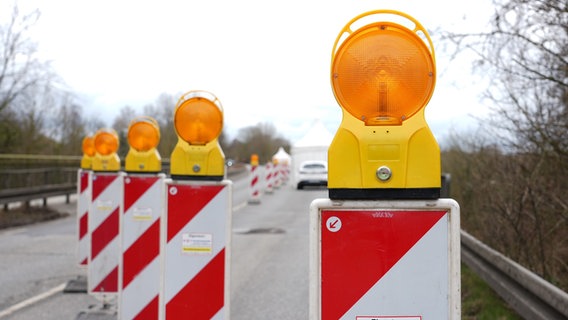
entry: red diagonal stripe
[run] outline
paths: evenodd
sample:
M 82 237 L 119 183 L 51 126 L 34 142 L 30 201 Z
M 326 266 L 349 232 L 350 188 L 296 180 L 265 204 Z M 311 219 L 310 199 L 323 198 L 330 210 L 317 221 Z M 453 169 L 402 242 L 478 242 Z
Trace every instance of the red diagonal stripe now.
M 124 179 L 124 213 L 126 213 L 135 202 L 160 178 L 153 176 L 149 176 L 147 177 L 128 177 Z M 127 179 L 129 179 L 131 183 L 126 183 Z
M 83 237 L 87 234 L 88 230 L 88 212 L 86 212 L 80 217 L 79 224 L 79 239 L 83 239 Z
M 92 181 L 92 201 L 95 201 L 102 192 L 118 177 L 118 174 L 108 174 L 98 175 L 94 173 L 93 172 Z
M 82 171 L 80 177 L 80 193 L 84 193 L 88 186 L 88 172 L 86 172 Z
M 210 319 L 224 306 L 224 276 L 225 250 L 223 249 L 185 286 L 166 304 L 166 317 L 175 318 L 190 318 L 193 320 Z
M 212 200 L 224 187 L 223 185 L 219 186 L 204 186 L 182 185 L 170 185 L 168 188 L 168 209 L 167 232 L 167 243 Z M 174 187 L 176 191 L 171 191 Z
M 85 258 L 84 260 L 80 262 L 80 265 L 87 265 L 88 263 L 88 258 Z
M 154 259 L 159 256 L 159 243 L 160 221 L 158 218 L 125 252 L 124 251 L 123 260 L 123 288 L 126 288 L 135 277 Z
M 339 319 L 378 281 L 448 212 L 444 211 L 379 211 L 364 210 L 354 211 L 334 211 L 323 210 L 321 217 L 321 275 L 322 319 Z M 341 221 L 341 230 L 334 232 L 329 231 L 326 225 L 328 217 L 338 217 Z
M 117 266 L 92 290 L 95 292 L 118 292 L 118 266 Z
M 253 186 L 257 184 L 259 178 L 257 177 L 259 176 L 254 176 L 254 178 L 252 180 L 251 185 Z
M 159 311 L 159 304 L 158 295 L 156 295 L 152 301 L 141 310 L 134 318 L 134 320 L 147 320 L 158 319 Z
M 119 208 L 117 208 L 91 233 L 91 259 L 95 259 L 100 252 L 119 234 Z

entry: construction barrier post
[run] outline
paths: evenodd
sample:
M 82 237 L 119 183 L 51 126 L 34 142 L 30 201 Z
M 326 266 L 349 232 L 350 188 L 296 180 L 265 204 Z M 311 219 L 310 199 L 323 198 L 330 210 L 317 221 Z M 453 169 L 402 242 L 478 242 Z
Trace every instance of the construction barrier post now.
M 119 298 L 119 319 L 158 319 L 160 280 L 162 275 L 160 271 L 160 223 L 165 210 L 165 174 L 151 175 L 129 174 L 124 177 L 124 193 L 123 212 L 120 230 L 120 241 L 121 253 L 120 257 L 119 282 L 120 291 Z
M 251 156 L 250 169 L 250 180 L 251 178 L 250 186 L 250 196 L 248 202 L 252 204 L 256 204 L 260 203 L 260 195 L 261 197 L 260 190 L 260 170 L 258 158 L 258 155 L 254 154 Z
M 165 211 L 165 174 L 159 173 L 161 169 L 161 158 L 156 148 L 160 139 L 160 133 L 158 124 L 155 119 L 145 116 L 134 118 L 130 123 L 127 137 L 130 149 L 125 160 L 125 167 L 127 174 L 124 178 L 123 212 L 120 222 L 120 245 L 119 284 L 118 319 L 158 319 L 159 315 L 160 269 L 160 237 L 161 221 Z
M 81 167 L 78 171 L 77 176 L 77 193 L 78 197 L 77 202 L 77 236 L 78 240 L 77 247 L 77 260 L 79 267 L 86 268 L 89 260 L 90 240 L 90 236 L 88 224 L 88 219 L 89 207 L 91 200 L 91 192 L 90 185 L 92 162 L 93 158 L 96 154 L 96 150 L 94 144 L 94 137 L 88 136 L 82 140 L 82 146 L 83 156 L 81 160 Z
M 78 265 L 81 267 L 86 268 L 88 263 L 90 240 L 90 235 L 88 225 L 89 209 L 89 205 L 91 201 L 91 191 L 89 181 L 91 178 L 91 170 L 79 169 L 77 175 L 77 192 L 78 196 L 77 201 L 77 232 L 78 238 L 77 253 Z
M 328 150 L 328 183 L 329 199 L 315 199 L 310 206 L 310 319 L 405 320 L 438 319 L 459 320 L 461 316 L 460 272 L 460 228 L 459 205 L 453 199 L 440 199 L 441 177 L 440 149 L 425 120 L 424 109 L 431 98 L 436 80 L 434 47 L 426 29 L 411 16 L 393 10 L 375 10 L 356 16 L 340 31 L 332 50 L 331 81 L 335 97 L 343 112 L 342 121 Z
M 162 232 L 163 285 L 160 298 L 161 319 L 230 319 L 229 299 L 231 219 L 231 181 L 226 180 L 219 182 L 168 181 L 166 185 L 167 199 L 166 212 Z
M 118 292 L 118 272 L 120 251 L 119 246 L 119 231 L 120 217 L 122 213 L 123 191 L 123 173 L 119 172 L 120 166 L 120 159 L 116 153 L 119 145 L 118 136 L 114 130 L 105 128 L 96 132 L 94 139 L 96 153 L 92 161 L 92 172 L 90 181 L 91 199 L 89 209 L 88 224 L 91 237 L 89 254 L 87 288 L 88 293 L 104 301 L 108 298 L 115 298 Z
M 310 301 L 309 319 L 356 319 L 360 320 L 383 319 L 411 320 L 430 319 L 460 319 L 460 264 L 459 207 L 453 199 L 421 200 L 348 201 L 324 199 L 316 199 L 310 207 Z
M 265 166 L 265 173 L 264 177 L 265 181 L 265 193 L 272 194 L 273 192 L 273 166 L 271 162 L 267 162 Z
M 170 172 L 172 179 L 166 182 L 166 213 L 162 222 L 161 250 L 162 282 L 159 299 L 159 311 L 160 319 L 194 319 L 198 320 L 219 319 L 229 319 L 230 315 L 230 241 L 231 237 L 232 183 L 225 179 L 225 166 L 224 155 L 218 142 L 223 124 L 223 110 L 219 99 L 211 93 L 204 91 L 190 91 L 179 98 L 174 115 L 174 124 L 179 140 L 170 158 Z
M 109 172 L 105 173 L 93 172 L 91 176 L 91 183 L 90 188 L 92 193 L 89 211 L 88 222 L 91 239 L 89 255 L 88 272 L 88 293 L 104 300 L 108 297 L 114 297 L 118 292 L 118 270 L 120 250 L 119 249 L 119 222 L 122 212 L 123 174 L 118 172 Z

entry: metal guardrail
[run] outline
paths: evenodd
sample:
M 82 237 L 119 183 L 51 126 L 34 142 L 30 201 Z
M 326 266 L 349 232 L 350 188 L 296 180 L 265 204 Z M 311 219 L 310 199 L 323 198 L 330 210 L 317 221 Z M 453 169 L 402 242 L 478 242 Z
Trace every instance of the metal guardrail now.
M 38 168 L 28 169 L 0 170 L 0 205 L 4 205 L 4 210 L 7 210 L 10 203 L 24 202 L 28 206 L 30 201 L 37 199 L 43 199 L 43 205 L 47 206 L 47 198 L 55 196 L 60 196 L 65 195 L 68 204 L 70 195 L 76 193 L 77 168 L 63 167 L 54 167 L 52 168 Z M 242 173 L 246 171 L 246 167 L 241 164 L 227 168 L 227 175 L 229 177 Z M 169 170 L 169 163 L 163 166 L 162 172 L 167 173 Z
M 20 189 L 42 187 L 42 186 L 60 184 L 68 184 L 75 183 L 77 178 L 77 169 L 70 167 L 45 167 L 41 168 L 14 169 L 4 170 L 0 170 L 0 190 Z
M 538 320 L 568 319 L 568 293 L 561 290 L 527 269 L 484 244 L 466 232 L 461 230 L 461 259 L 490 286 L 521 316 L 525 319 Z
M 68 183 L 66 184 L 47 185 L 38 187 L 22 188 L 4 190 L 0 190 L 0 205 L 4 205 L 4 210 L 7 210 L 10 203 L 24 202 L 28 207 L 31 200 L 43 199 L 43 206 L 47 206 L 47 199 L 51 197 L 66 195 L 66 203 L 70 203 L 70 195 L 77 192 L 77 188 L 76 184 Z

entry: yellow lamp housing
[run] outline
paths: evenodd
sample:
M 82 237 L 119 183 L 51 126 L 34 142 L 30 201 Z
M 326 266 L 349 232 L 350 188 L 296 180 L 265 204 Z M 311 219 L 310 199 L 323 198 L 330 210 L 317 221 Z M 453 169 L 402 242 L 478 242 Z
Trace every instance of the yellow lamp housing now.
M 141 116 L 132 120 L 129 126 L 127 137 L 130 148 L 125 160 L 125 169 L 127 172 L 140 173 L 157 173 L 161 171 L 161 158 L 159 153 L 156 149 L 160 140 L 160 132 L 158 123 L 154 118 L 146 116 Z
M 334 199 L 433 199 L 440 197 L 441 180 L 440 153 L 439 147 L 425 120 L 424 108 L 432 96 L 436 78 L 434 48 L 428 33 L 420 23 L 406 14 L 392 10 L 376 10 L 359 15 L 350 21 L 342 30 L 337 38 L 332 51 L 331 81 L 335 97 L 342 109 L 343 116 L 342 121 L 328 150 L 328 180 L 329 198 Z M 369 20 L 366 24 L 353 31 L 353 26 Z
M 259 158 L 257 154 L 252 154 L 251 157 L 250 162 L 251 166 L 258 166 L 259 164 Z
M 93 157 L 95 156 L 96 152 L 94 144 L 94 139 L 92 136 L 88 136 L 84 138 L 82 142 L 82 146 L 83 156 L 81 160 L 81 168 L 83 169 L 90 170 L 92 166 Z
M 186 93 L 178 100 L 174 113 L 174 127 L 179 138 L 170 158 L 170 174 L 173 179 L 184 180 L 210 180 L 219 181 L 224 179 L 225 174 L 224 155 L 219 144 L 218 139 L 223 127 L 223 111 L 221 103 L 215 95 L 206 91 L 191 91 Z
M 119 146 L 119 141 L 118 136 L 115 130 L 109 128 L 105 128 L 97 131 L 94 137 L 94 145 L 96 153 L 92 162 L 92 171 L 113 172 L 120 170 L 120 159 L 116 153 Z

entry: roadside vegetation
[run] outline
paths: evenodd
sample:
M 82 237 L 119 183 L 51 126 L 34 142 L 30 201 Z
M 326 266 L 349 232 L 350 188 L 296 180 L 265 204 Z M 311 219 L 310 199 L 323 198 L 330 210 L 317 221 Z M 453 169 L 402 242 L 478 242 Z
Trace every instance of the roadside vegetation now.
M 482 101 L 491 108 L 491 115 L 481 121 L 478 131 L 454 135 L 442 152 L 443 171 L 451 174 L 451 195 L 460 203 L 462 228 L 480 240 L 531 270 L 562 289 L 568 292 L 568 176 L 568 45 L 568 2 L 557 0 L 530 1 L 520 0 L 496 1 L 494 14 L 489 29 L 472 34 L 446 33 L 446 39 L 455 46 L 456 54 L 473 53 L 478 57 L 474 66 L 477 74 L 489 83 Z
M 462 320 L 519 320 L 523 319 L 514 310 L 510 309 L 504 301 L 480 278 L 465 265 L 462 263 L 461 273 L 462 273 L 461 281 L 462 291 L 461 295 L 462 297 Z

